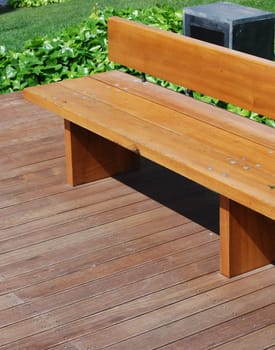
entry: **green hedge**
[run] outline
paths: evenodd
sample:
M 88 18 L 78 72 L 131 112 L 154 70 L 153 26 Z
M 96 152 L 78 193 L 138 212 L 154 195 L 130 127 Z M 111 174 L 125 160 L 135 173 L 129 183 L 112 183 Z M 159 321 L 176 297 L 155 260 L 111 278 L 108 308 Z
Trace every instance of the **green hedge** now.
M 107 19 L 113 15 L 130 18 L 157 26 L 167 30 L 179 32 L 181 29 L 181 15 L 176 14 L 174 10 L 168 7 L 155 7 L 150 9 L 134 10 L 130 9 L 124 10 L 117 10 L 110 8 L 92 14 L 90 18 L 80 25 L 69 29 L 54 38 L 44 37 L 36 37 L 25 44 L 25 50 L 22 52 L 7 51 L 4 46 L 0 46 L 0 93 L 10 92 L 20 90 L 28 86 L 47 83 L 109 70 L 115 68 L 114 64 L 108 60 L 107 53 Z
M 37 7 L 51 4 L 56 3 L 60 3 L 66 1 L 64 0 L 9 0 L 9 5 L 14 8 L 25 7 Z

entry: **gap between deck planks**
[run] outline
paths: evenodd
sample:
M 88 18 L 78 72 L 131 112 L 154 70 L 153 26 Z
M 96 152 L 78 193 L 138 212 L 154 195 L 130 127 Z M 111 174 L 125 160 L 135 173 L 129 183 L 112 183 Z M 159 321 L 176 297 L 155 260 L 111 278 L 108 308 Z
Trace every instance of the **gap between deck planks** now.
M 62 167 L 65 171 L 62 123 L 53 115 L 23 100 L 21 93 L 0 96 L 0 163 L 1 167 L 0 184 L 0 350 L 48 349 L 63 350 L 107 349 L 111 350 L 158 349 L 237 349 L 239 345 L 257 349 L 274 348 L 275 296 L 275 273 L 272 265 L 228 281 L 218 273 L 218 249 L 219 237 L 215 233 L 218 207 L 216 195 L 154 164 L 145 161 L 141 171 L 113 179 L 108 179 L 74 189 L 66 185 Z

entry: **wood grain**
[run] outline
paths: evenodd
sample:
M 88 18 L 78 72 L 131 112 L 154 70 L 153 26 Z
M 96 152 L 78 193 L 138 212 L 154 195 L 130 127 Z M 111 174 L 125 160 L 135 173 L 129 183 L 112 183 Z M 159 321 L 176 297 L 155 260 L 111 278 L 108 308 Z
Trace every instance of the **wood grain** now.
M 220 212 L 220 237 L 221 247 L 220 251 L 221 255 L 220 269 L 222 273 L 228 277 L 231 277 L 265 265 L 275 261 L 275 221 L 254 212 L 243 206 L 224 197 L 221 197 Z
M 256 311 L 231 319 L 221 324 L 209 328 L 196 334 L 176 340 L 162 348 L 166 350 L 179 350 L 187 348 L 194 348 L 197 350 L 205 350 L 205 348 L 215 348 L 215 346 L 220 345 L 235 338 L 241 340 L 245 335 L 250 334 L 252 328 L 256 331 L 270 325 L 274 322 L 275 305 L 273 304 Z M 255 345 L 261 347 L 256 338 Z
M 116 17 L 109 18 L 108 27 L 109 42 L 108 46 L 110 59 L 121 64 L 169 81 L 205 94 L 270 117 L 275 119 L 275 63 L 271 61 L 191 38 L 161 30 L 135 22 Z
M 139 167 L 139 155 L 129 151 L 116 144 L 97 135 L 92 132 L 66 120 L 65 121 L 66 160 L 67 168 L 67 182 L 72 185 L 77 185 L 101 179 L 107 177 L 113 176 L 126 171 L 135 170 Z
M 250 137 L 243 137 L 207 122 L 193 118 L 183 111 L 176 111 L 167 101 L 167 106 L 161 105 L 148 97 L 145 90 L 143 97 L 138 96 L 128 90 L 124 94 L 114 83 L 114 87 L 108 83 L 93 82 L 91 78 L 81 78 L 69 81 L 26 89 L 24 93 L 25 97 L 51 110 L 66 119 L 105 138 L 158 163 L 223 195 L 271 218 L 275 219 L 275 210 L 274 191 L 268 186 L 275 181 L 275 148 L 271 144 L 265 145 L 258 136 L 256 144 Z M 136 77 L 129 77 L 129 80 L 135 81 Z M 90 90 L 86 89 L 88 84 L 92 84 Z M 160 90 L 157 86 L 156 93 Z

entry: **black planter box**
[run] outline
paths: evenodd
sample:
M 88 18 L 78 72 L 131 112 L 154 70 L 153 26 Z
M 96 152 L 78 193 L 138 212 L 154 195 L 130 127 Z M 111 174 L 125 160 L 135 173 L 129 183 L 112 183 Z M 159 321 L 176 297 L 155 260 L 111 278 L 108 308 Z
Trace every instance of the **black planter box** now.
M 274 59 L 274 33 L 275 13 L 264 11 L 227 2 L 219 2 L 210 4 L 190 7 L 184 9 L 184 34 L 191 37 L 244 52 L 257 56 L 272 60 Z

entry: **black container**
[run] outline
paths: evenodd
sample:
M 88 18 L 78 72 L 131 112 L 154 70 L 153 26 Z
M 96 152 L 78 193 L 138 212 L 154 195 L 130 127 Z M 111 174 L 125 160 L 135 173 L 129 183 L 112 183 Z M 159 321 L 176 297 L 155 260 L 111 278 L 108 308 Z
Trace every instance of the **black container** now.
M 275 13 L 264 11 L 227 2 L 220 2 L 211 4 L 189 7 L 184 9 L 184 35 L 237 50 L 268 59 L 274 60 L 274 33 Z

